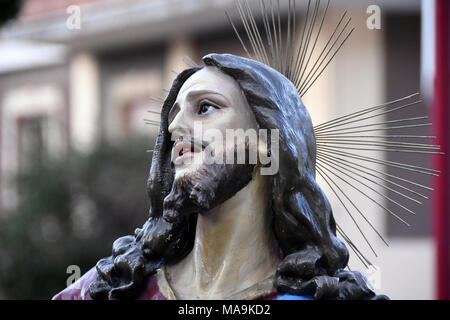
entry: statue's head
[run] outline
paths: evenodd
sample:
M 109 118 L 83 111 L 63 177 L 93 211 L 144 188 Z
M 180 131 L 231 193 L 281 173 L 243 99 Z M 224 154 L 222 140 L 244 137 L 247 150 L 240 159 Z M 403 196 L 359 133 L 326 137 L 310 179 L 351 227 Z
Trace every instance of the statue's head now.
M 245 187 L 257 175 L 264 175 L 271 194 L 269 213 L 273 232 L 281 257 L 274 284 L 278 290 L 296 293 L 315 292 L 316 297 L 373 297 L 373 293 L 366 285 L 360 274 L 343 271 L 347 264 L 349 255 L 345 246 L 336 236 L 336 227 L 329 202 L 315 180 L 315 167 L 316 145 L 311 119 L 294 85 L 277 71 L 256 61 L 228 54 L 210 54 L 203 58 L 204 66 L 186 69 L 177 76 L 162 106 L 160 126 L 147 185 L 150 202 L 149 218 L 141 229 L 137 229 L 134 236 L 120 238 L 113 244 L 113 256 L 100 260 L 97 265 L 98 279 L 89 289 L 94 298 L 117 298 L 135 296 L 141 289 L 145 279 L 163 265 L 178 263 L 192 250 L 197 218 L 230 198 Z M 227 131 L 257 132 L 255 140 L 248 133 L 244 139 L 227 139 Z M 245 161 L 239 160 L 242 153 Z

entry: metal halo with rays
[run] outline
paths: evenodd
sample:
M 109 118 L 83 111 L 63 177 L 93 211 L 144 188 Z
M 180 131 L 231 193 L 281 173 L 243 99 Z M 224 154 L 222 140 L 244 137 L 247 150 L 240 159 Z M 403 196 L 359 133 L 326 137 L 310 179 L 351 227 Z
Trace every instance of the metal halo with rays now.
M 415 181 L 369 167 L 374 164 L 398 169 L 402 172 L 413 172 L 424 175 L 437 176 L 439 171 L 407 163 L 390 161 L 364 154 L 368 152 L 388 152 L 415 153 L 424 155 L 441 154 L 437 145 L 414 142 L 420 139 L 433 139 L 433 136 L 404 134 L 386 134 L 386 131 L 428 127 L 427 116 L 406 118 L 396 117 L 392 120 L 383 120 L 386 114 L 395 115 L 396 111 L 416 107 L 421 101 L 417 93 L 409 96 L 355 112 L 326 122 L 314 127 L 317 147 L 316 170 L 333 193 L 374 255 L 377 256 L 362 227 L 355 219 L 355 215 L 361 216 L 369 228 L 387 245 L 386 240 L 367 218 L 352 198 L 343 189 L 343 185 L 353 190 L 404 224 L 410 226 L 397 210 L 405 212 L 411 214 L 416 214 L 407 206 L 412 203 L 423 204 L 419 199 L 429 199 L 422 193 L 433 189 Z M 321 5 L 321 0 L 308 0 L 305 18 L 297 34 L 296 0 L 288 0 L 287 23 L 282 24 L 280 0 L 259 0 L 259 6 L 262 28 L 258 27 L 257 21 L 248 0 L 235 0 L 237 10 L 251 48 L 251 53 L 228 13 L 226 15 L 237 37 L 248 57 L 270 66 L 286 76 L 295 86 L 300 96 L 304 96 L 328 66 L 355 29 L 349 27 L 351 20 L 344 11 L 323 47 L 318 49 L 318 42 L 331 0 L 323 1 L 326 5 Z M 337 232 L 366 267 L 373 264 L 345 232 L 341 225 L 337 223 Z M 403 199 L 400 203 L 376 189 L 394 193 Z M 388 209 L 385 203 L 391 204 L 398 210 Z M 377 200 L 376 196 L 383 198 L 383 203 Z M 311 60 L 316 52 L 317 58 Z

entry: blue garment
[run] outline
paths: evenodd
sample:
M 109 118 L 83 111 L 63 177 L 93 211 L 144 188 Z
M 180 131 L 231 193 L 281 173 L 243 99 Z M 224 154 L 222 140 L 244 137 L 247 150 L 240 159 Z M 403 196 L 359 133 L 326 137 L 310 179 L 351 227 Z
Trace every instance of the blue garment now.
M 278 300 L 313 300 L 313 297 L 309 295 L 298 295 L 286 294 L 282 294 L 284 295 L 280 295 L 275 299 Z

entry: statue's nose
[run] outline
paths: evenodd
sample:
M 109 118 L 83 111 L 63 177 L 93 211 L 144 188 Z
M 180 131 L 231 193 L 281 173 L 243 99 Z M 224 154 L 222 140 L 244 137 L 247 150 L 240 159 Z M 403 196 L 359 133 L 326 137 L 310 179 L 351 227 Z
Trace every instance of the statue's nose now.
M 190 124 L 183 110 L 181 110 L 175 117 L 171 122 L 168 128 L 169 132 L 173 135 L 172 136 L 179 134 L 186 135 L 191 133 L 192 126 Z

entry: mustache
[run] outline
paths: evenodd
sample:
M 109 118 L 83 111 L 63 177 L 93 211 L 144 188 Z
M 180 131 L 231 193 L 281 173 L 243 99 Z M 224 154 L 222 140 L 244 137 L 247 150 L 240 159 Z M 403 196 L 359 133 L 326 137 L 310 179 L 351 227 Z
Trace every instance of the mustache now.
M 173 149 L 179 143 L 187 143 L 193 146 L 197 146 L 203 149 L 203 150 L 207 148 L 209 146 L 210 142 L 201 139 L 197 139 L 193 137 L 189 136 L 189 137 L 182 136 L 175 139 L 175 140 L 172 147 Z

